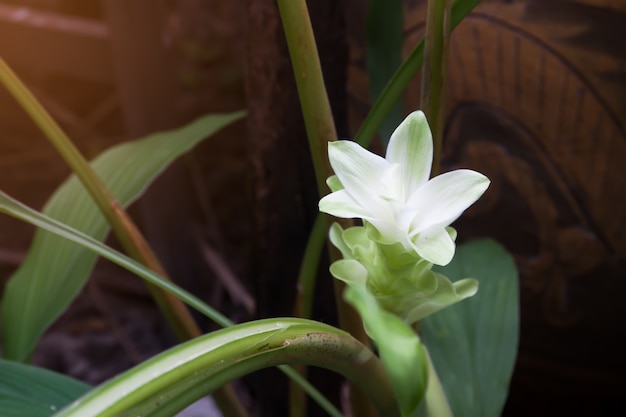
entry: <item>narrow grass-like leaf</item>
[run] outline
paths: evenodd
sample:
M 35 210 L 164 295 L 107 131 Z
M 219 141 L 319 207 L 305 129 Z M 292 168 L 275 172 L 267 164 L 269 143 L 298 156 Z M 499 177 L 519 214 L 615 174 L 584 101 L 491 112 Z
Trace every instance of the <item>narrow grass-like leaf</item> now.
M 23 361 L 31 354 L 41 334 L 67 307 L 83 286 L 96 261 L 96 255 L 44 230 L 38 230 L 26 258 L 6 286 L 2 303 L 2 324 L 4 357 L 11 359 Z M 92 162 L 93 168 L 106 184 L 122 206 L 126 207 L 140 196 L 151 182 L 176 158 L 218 130 L 243 117 L 243 111 L 227 114 L 205 116 L 180 129 L 151 135 L 143 139 L 118 145 L 106 151 Z M 72 176 L 55 192 L 42 211 L 47 215 L 99 240 L 103 240 L 109 230 L 108 224 L 77 178 Z
M 63 375 L 41 368 L 12 361 L 0 360 L 0 415 L 15 417 L 49 417 L 91 389 L 88 385 Z
M 458 246 L 455 258 L 447 267 L 439 267 L 437 271 L 446 275 L 453 281 L 468 277 L 476 278 L 479 282 L 479 290 L 475 296 L 425 319 L 421 322 L 422 338 L 428 348 L 455 417 L 469 417 L 473 416 L 496 417 L 500 415 L 505 402 L 517 352 L 519 327 L 518 274 L 513 259 L 502 246 L 491 240 L 477 240 Z
M 373 99 L 377 99 L 402 62 L 403 32 L 403 2 L 399 0 L 369 0 L 366 21 L 366 65 L 368 73 L 370 90 Z M 380 128 L 380 136 L 385 148 L 392 133 L 402 120 L 403 116 L 401 100 L 396 100 L 395 104 L 390 108 Z

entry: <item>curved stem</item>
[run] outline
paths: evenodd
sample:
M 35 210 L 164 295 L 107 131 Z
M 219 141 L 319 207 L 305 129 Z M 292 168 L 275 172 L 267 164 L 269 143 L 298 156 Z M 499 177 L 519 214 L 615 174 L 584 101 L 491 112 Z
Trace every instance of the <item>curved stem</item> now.
M 222 384 L 260 369 L 285 364 L 304 364 L 318 366 L 338 372 L 360 387 L 376 405 L 380 415 L 392 417 L 399 416 L 399 411 L 386 374 L 381 363 L 373 353 L 350 335 L 334 327 L 303 319 L 282 318 L 262 320 L 243 324 L 209 334 L 180 345 L 153 358 L 96 388 L 56 415 L 56 417 L 94 416 L 103 417 L 123 415 L 158 415 L 159 406 L 166 406 L 169 413 L 180 410 Z

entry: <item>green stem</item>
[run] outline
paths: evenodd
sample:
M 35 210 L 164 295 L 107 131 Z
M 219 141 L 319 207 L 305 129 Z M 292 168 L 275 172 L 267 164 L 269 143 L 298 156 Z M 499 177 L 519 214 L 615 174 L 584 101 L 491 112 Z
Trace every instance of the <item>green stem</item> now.
M 86 160 L 60 127 L 0 56 L 0 81 L 33 120 L 77 176 L 103 214 L 118 239 L 128 254 L 162 276 L 167 277 L 167 274 L 149 245 L 127 213 L 111 193 Z M 202 334 L 190 313 L 180 300 L 170 294 L 148 285 L 149 291 L 170 325 L 180 340 L 189 340 Z M 215 399 L 226 412 L 228 417 L 247 417 L 247 412 L 239 402 L 230 386 L 226 386 L 216 391 Z
M 424 68 L 422 82 L 422 108 L 429 122 L 433 138 L 433 162 L 431 172 L 431 177 L 439 174 L 443 135 L 447 70 L 450 30 L 450 16 L 452 0 L 429 0 L 427 11 L 426 38 L 424 57 Z
M 322 216 L 317 216 L 310 234 L 301 265 L 298 280 L 297 296 L 294 316 L 304 318 L 310 318 L 312 313 L 313 301 L 317 271 L 321 255 L 321 249 L 325 242 L 325 232 L 327 228 L 325 220 Z
M 317 48 L 307 7 L 305 0 L 277 0 L 278 5 L 290 55 L 313 162 L 319 195 L 322 196 L 328 193 L 325 181 L 332 173 L 327 154 L 327 143 L 337 139 L 336 130 L 320 64 Z M 343 285 L 339 284 L 335 286 L 335 295 L 341 327 L 348 331 L 356 338 L 364 343 L 369 342 L 359 317 L 353 309 L 343 301 L 342 294 Z M 353 389 L 351 393 L 351 402 L 353 414 L 365 417 L 374 415 L 373 408 L 360 391 Z M 297 403 L 298 393 L 292 392 L 292 404 Z M 344 220 L 341 225 L 348 227 L 353 223 L 349 220 Z M 331 260 L 336 260 L 338 253 L 331 250 Z M 330 225 L 330 218 L 327 218 L 327 230 Z M 302 404 L 299 409 L 305 409 Z
M 374 402 L 381 415 L 392 417 L 399 416 L 399 411 L 386 374 L 380 361 L 371 351 L 347 333 L 330 326 L 307 320 L 291 318 L 281 318 L 256 321 L 217 331 L 177 346 L 145 362 L 91 391 L 58 414 L 57 417 L 92 416 L 102 417 L 124 415 L 165 415 L 159 412 L 159 407 L 167 406 L 167 413 L 176 412 L 224 383 L 266 367 L 287 364 L 303 364 L 319 366 L 339 373 L 360 386 Z M 341 416 L 332 411 L 333 416 Z
M 278 5 L 289 51 L 305 124 L 311 155 L 313 161 L 318 189 L 320 195 L 326 195 L 328 191 L 325 181 L 332 173 L 327 156 L 327 142 L 336 140 L 337 134 L 320 64 L 318 52 L 305 0 L 277 0 Z
M 324 231 L 327 228 L 326 223 L 321 216 L 317 216 L 312 229 L 301 265 L 298 278 L 298 282 L 294 312 L 294 317 L 307 318 L 311 318 L 314 297 L 315 285 L 321 253 L 321 250 L 315 250 L 310 247 L 312 246 L 321 248 L 325 241 Z M 293 371 L 293 375 L 290 381 L 290 389 L 289 408 L 291 417 L 305 417 L 306 415 L 304 392 L 297 386 L 302 384 L 297 380 L 300 379 L 306 383 L 307 370 L 305 366 L 301 366 L 289 371 Z

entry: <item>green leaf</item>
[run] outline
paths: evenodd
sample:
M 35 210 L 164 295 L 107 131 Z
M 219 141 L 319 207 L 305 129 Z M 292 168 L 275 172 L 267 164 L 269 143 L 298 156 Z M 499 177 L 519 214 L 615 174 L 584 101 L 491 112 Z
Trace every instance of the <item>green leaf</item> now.
M 479 280 L 479 290 L 475 296 L 425 319 L 421 322 L 422 338 L 430 353 L 455 417 L 475 416 L 488 417 L 499 416 L 503 408 L 514 366 L 519 336 L 519 317 L 518 276 L 513 258 L 502 246 L 491 240 L 476 240 L 459 246 L 455 257 L 450 264 L 436 269 L 454 281 L 470 276 Z
M 0 359 L 0 415 L 15 417 L 46 417 L 50 416 L 91 389 L 88 385 L 63 375 L 37 367 Z
M 3 348 L 5 358 L 23 361 L 32 353 L 41 334 L 67 307 L 83 286 L 95 263 L 97 255 L 64 239 L 42 230 L 38 230 L 25 260 L 9 281 L 5 289 L 2 305 Z M 97 174 L 102 178 L 122 206 L 126 207 L 138 198 L 152 181 L 176 158 L 210 135 L 244 116 L 243 111 L 227 114 L 205 116 L 180 129 L 151 135 L 141 140 L 125 143 L 109 149 L 94 160 L 92 165 Z M 108 224 L 78 179 L 72 176 L 58 189 L 45 206 L 43 213 L 99 240 L 103 240 L 109 230 Z
M 376 344 L 385 368 L 397 397 L 400 409 L 403 417 L 412 416 L 416 413 L 424 395 L 428 379 L 428 364 L 424 348 L 415 332 L 397 316 L 382 309 L 372 295 L 363 288 L 355 286 L 346 288 L 344 295 L 347 301 L 354 306 L 361 316 L 368 334 Z
M 392 392 L 383 393 L 378 384 L 368 381 L 368 374 L 372 373 L 373 377 L 384 376 L 384 372 L 374 354 L 347 333 L 328 325 L 304 319 L 281 318 L 255 321 L 216 331 L 186 342 L 158 355 L 96 388 L 60 412 L 55 417 L 160 416 L 170 416 L 225 383 L 241 376 L 263 368 L 287 363 L 320 366 L 339 372 L 357 384 L 377 404 L 382 415 L 395 416 L 397 410 Z
M 373 99 L 377 99 L 384 89 L 388 81 L 400 66 L 402 61 L 403 33 L 403 2 L 399 0 L 369 0 L 366 22 L 366 61 L 371 94 Z M 381 141 L 386 146 L 392 133 L 402 120 L 403 114 L 401 102 L 397 99 L 386 116 L 380 128 Z

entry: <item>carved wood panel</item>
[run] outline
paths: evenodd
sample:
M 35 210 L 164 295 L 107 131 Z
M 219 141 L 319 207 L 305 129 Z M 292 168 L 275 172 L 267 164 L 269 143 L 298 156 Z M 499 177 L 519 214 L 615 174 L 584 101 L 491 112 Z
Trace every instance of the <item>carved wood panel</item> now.
M 539 0 L 508 1 L 484 0 L 453 33 L 449 58 L 449 77 L 443 166 L 446 170 L 465 166 L 483 172 L 492 179 L 492 185 L 483 198 L 457 224 L 461 238 L 491 236 L 504 244 L 514 254 L 520 273 L 522 331 L 519 357 L 505 415 L 590 415 L 594 403 L 608 414 L 626 410 L 620 394 L 626 387 L 623 377 L 626 367 L 622 343 L 626 313 L 626 181 L 622 164 L 626 157 L 626 53 L 622 42 L 626 37 L 626 2 Z M 355 119 L 362 117 L 367 95 L 362 67 L 362 45 L 353 42 L 351 78 Z M 424 33 L 425 1 L 408 1 L 405 28 L 407 53 Z M 405 95 L 405 110 L 419 109 L 419 76 Z

